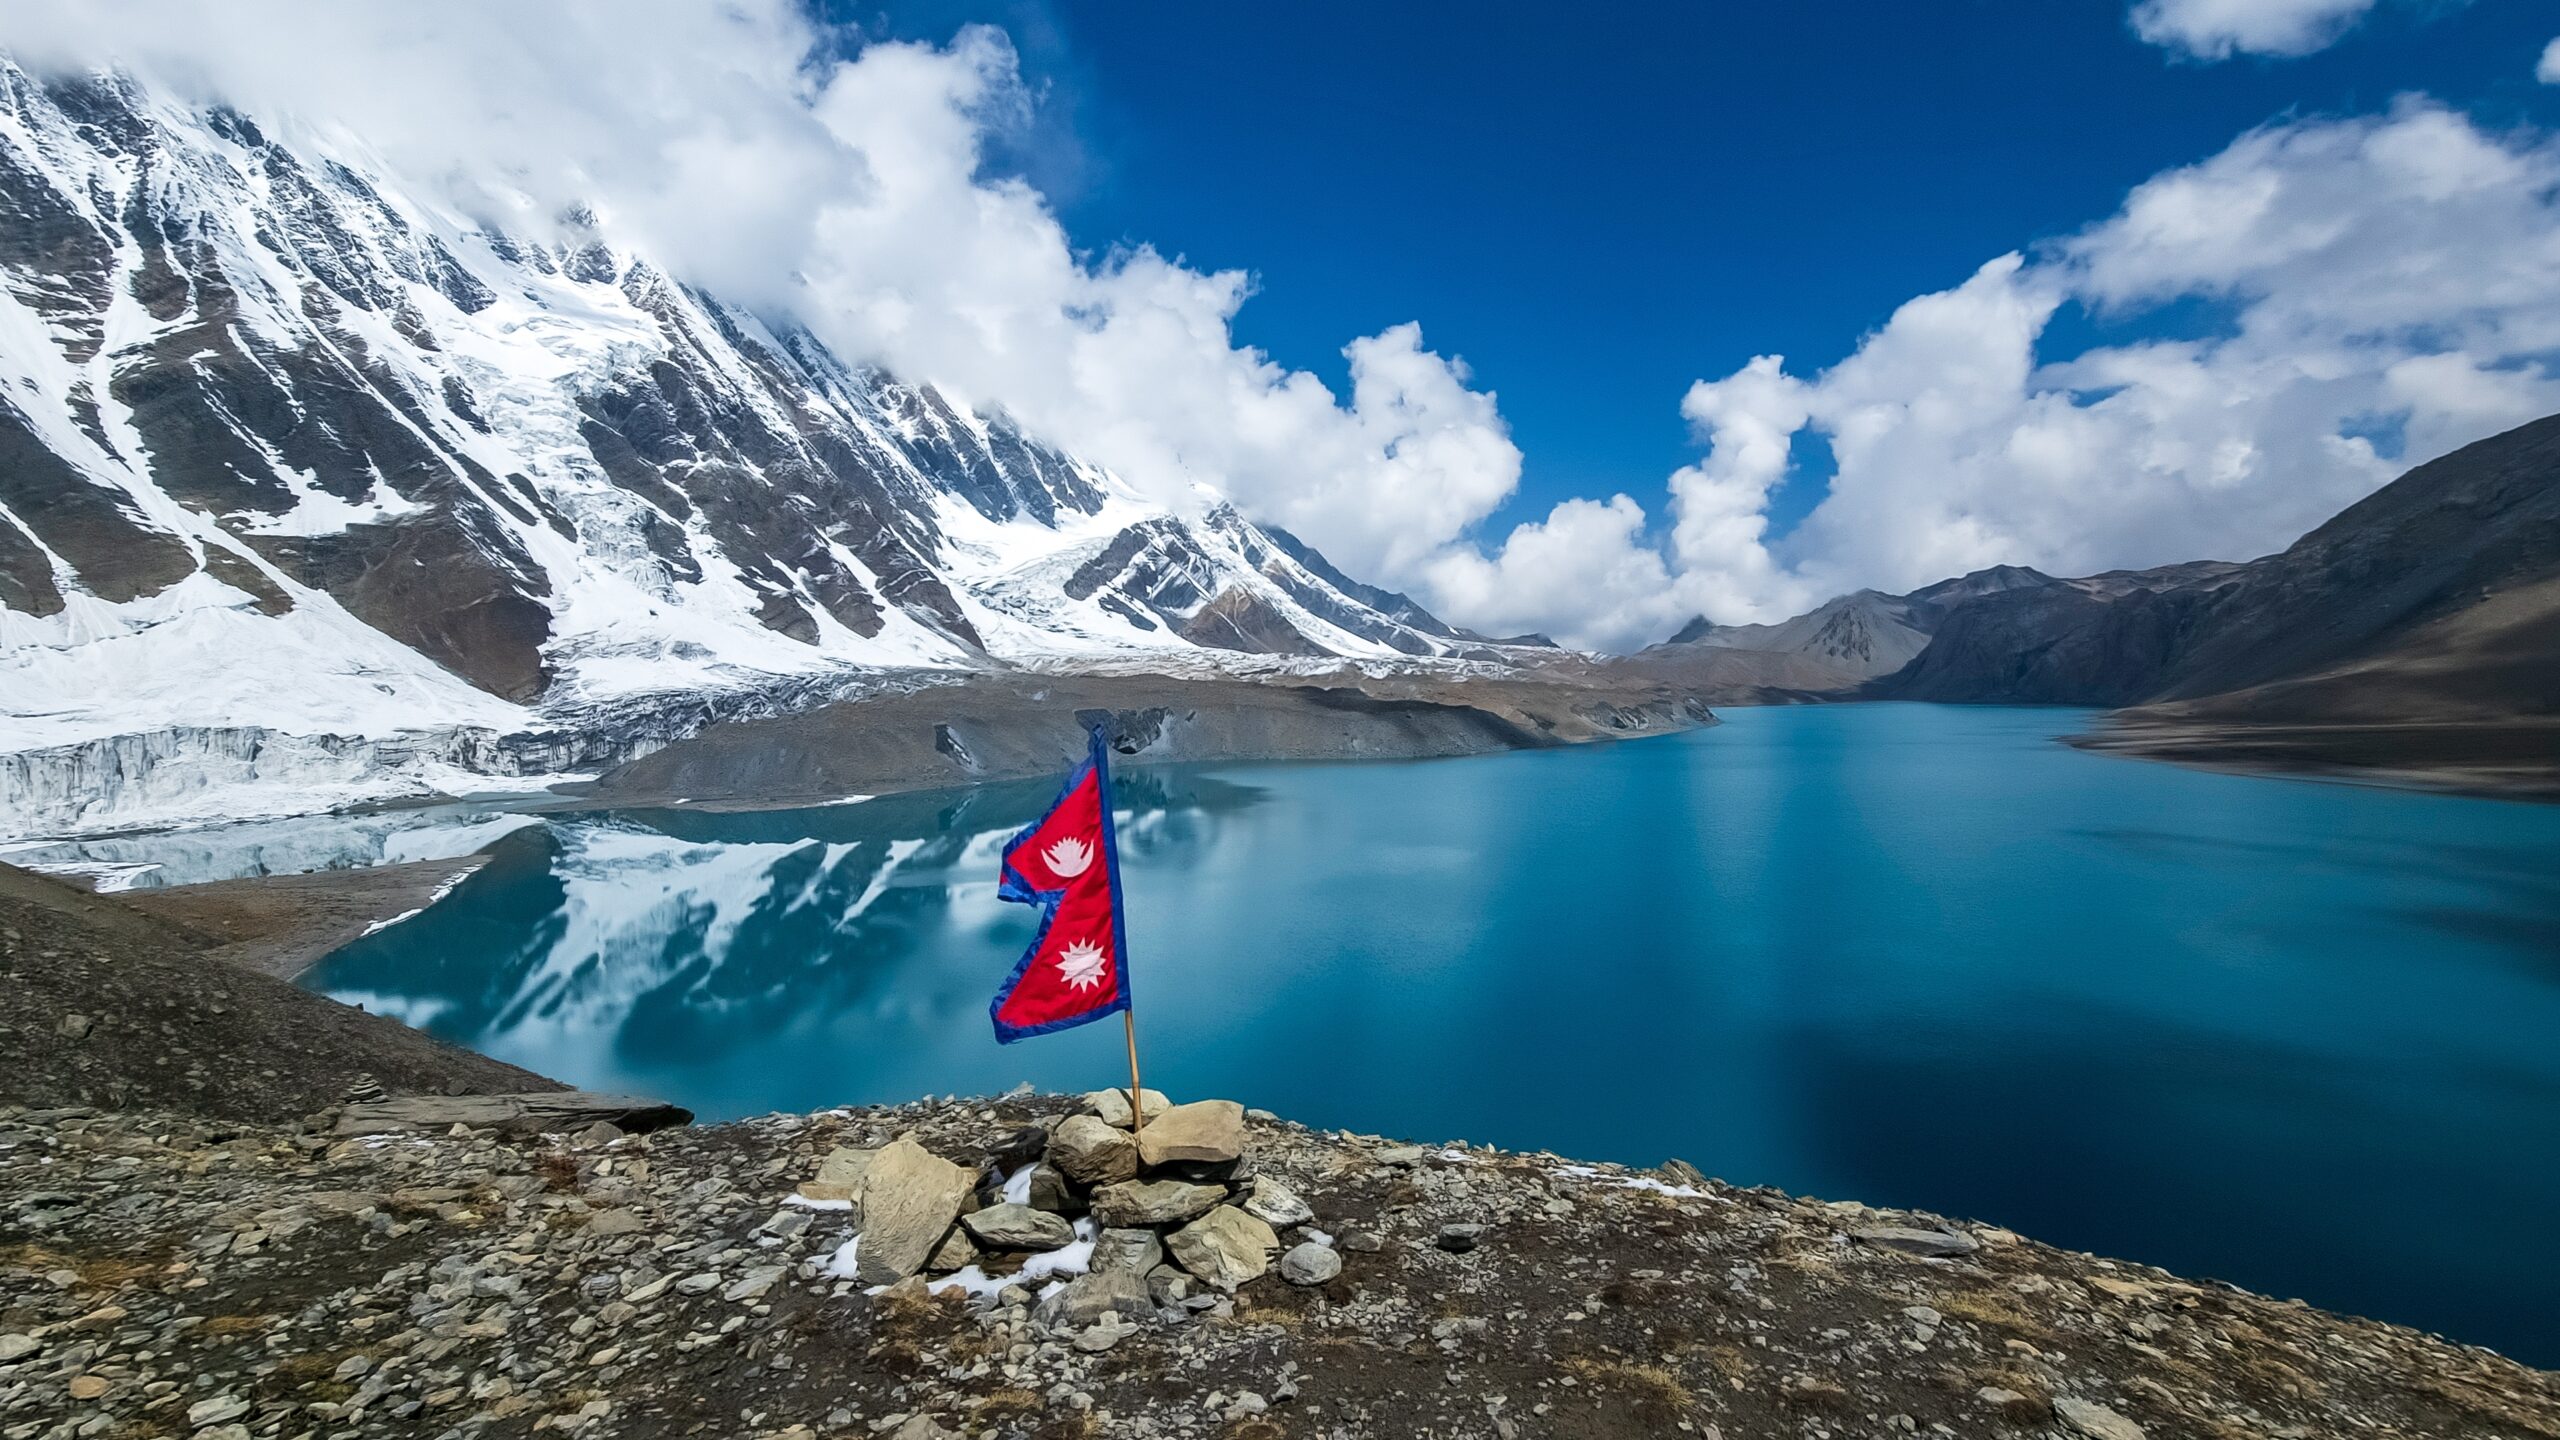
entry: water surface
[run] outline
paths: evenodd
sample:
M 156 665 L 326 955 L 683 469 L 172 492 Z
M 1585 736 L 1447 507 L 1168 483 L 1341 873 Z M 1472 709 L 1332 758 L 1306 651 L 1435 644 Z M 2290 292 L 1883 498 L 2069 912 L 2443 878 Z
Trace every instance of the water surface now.
M 1412 764 L 1226 766 L 1126 772 L 1118 786 L 1134 976 L 1148 1079 L 1180 1095 L 1226 1094 L 1316 1124 L 1652 1163 L 1676 1154 L 1730 1180 L 1992 1220 L 2042 1238 L 2417 1325 L 2560 1366 L 2560 1255 L 2548 1241 L 2560 1184 L 2560 808 L 2195 772 L 2066 749 L 2080 712 L 1893 705 L 1738 711 L 1709 732 L 1593 747 Z M 995 901 L 996 847 L 1049 798 L 1047 782 L 742 817 L 664 810 L 543 822 L 500 841 L 498 860 L 433 909 L 333 956 L 311 984 L 570 1082 L 664 1094 L 711 1117 L 1009 1088 L 1095 1088 L 1124 1075 L 1116 1023 L 999 1048 L 984 1008 L 1032 930 L 1029 911 Z

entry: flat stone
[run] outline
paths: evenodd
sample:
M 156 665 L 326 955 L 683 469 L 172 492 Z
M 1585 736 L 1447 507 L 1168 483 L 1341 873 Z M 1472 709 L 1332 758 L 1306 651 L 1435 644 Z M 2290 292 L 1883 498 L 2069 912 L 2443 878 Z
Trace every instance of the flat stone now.
M 1303 1286 L 1320 1285 L 1338 1276 L 1343 1268 L 1339 1254 L 1330 1248 L 1311 1241 L 1299 1244 L 1283 1255 L 1279 1267 L 1282 1278 L 1292 1284 Z
M 1079 1115 L 1064 1119 L 1050 1139 L 1048 1158 L 1063 1174 L 1088 1185 L 1100 1185 L 1135 1179 L 1139 1171 L 1140 1147 L 1127 1131 L 1111 1126 L 1097 1116 Z
M 640 1216 L 630 1210 L 617 1208 L 596 1211 L 583 1227 L 586 1234 L 602 1237 L 620 1236 L 635 1233 L 645 1228 L 645 1223 Z
M 223 1394 L 192 1404 L 187 1411 L 187 1423 L 192 1428 L 223 1424 L 247 1414 L 250 1409 L 249 1400 L 233 1394 Z
M 1156 1310 L 1144 1278 L 1124 1272 L 1090 1272 L 1073 1280 L 1038 1304 L 1034 1319 L 1055 1329 L 1082 1329 L 1110 1314 L 1133 1321 L 1152 1320 Z
M 1084 1098 L 1085 1103 L 1107 1124 L 1124 1130 L 1132 1128 L 1132 1113 L 1128 1091 L 1123 1088 L 1088 1093 Z M 1161 1091 L 1147 1089 L 1142 1092 L 1144 1112 L 1150 1123 L 1171 1104 Z
M 1244 1121 L 1242 1105 L 1228 1100 L 1205 1100 L 1167 1108 L 1161 1115 L 1151 1115 L 1137 1133 L 1141 1164 L 1148 1167 L 1181 1162 L 1220 1164 L 1239 1160 L 1244 1146 Z
M 1386 1250 L 1385 1238 L 1372 1230 L 1350 1230 L 1341 1237 L 1342 1248 L 1360 1253 L 1378 1253 Z
M 1165 1262 L 1162 1241 L 1153 1230 L 1139 1228 L 1103 1229 L 1096 1237 L 1089 1265 L 1091 1272 L 1124 1272 L 1143 1276 Z
M 1117 1183 L 1096 1190 L 1091 1199 L 1092 1214 L 1097 1223 L 1109 1229 L 1174 1224 L 1203 1215 L 1226 1199 L 1223 1187 L 1198 1185 L 1177 1181 L 1132 1182 Z
M 1257 1176 L 1241 1206 L 1248 1212 L 1276 1228 L 1284 1228 L 1305 1223 L 1313 1218 L 1313 1211 L 1295 1191 L 1273 1176 Z
M 903 1136 L 876 1153 L 864 1176 L 860 1201 L 863 1217 L 856 1278 L 865 1285 L 886 1285 L 920 1272 L 949 1233 L 976 1181 L 973 1171 L 929 1153 L 910 1136 Z
M 814 1183 L 831 1186 L 841 1186 L 858 1193 L 864 1177 L 879 1152 L 875 1149 L 836 1147 L 823 1159 L 813 1179 Z
M 2071 1397 L 2057 1397 L 2053 1402 L 2055 1412 L 2070 1428 L 2091 1440 L 2145 1440 L 2145 1432 L 2137 1423 L 2105 1406 Z
M 1442 1226 L 1435 1237 L 1434 1244 L 1443 1251 L 1454 1254 L 1467 1253 L 1477 1248 L 1481 1241 L 1485 1227 L 1477 1224 L 1452 1223 Z
M 1007 1203 L 962 1216 L 961 1224 L 982 1247 L 999 1250 L 1048 1251 L 1067 1245 L 1075 1238 L 1072 1226 L 1062 1217 L 1024 1205 Z
M 493 1095 L 407 1096 L 346 1106 L 333 1131 L 340 1138 L 404 1132 L 446 1133 L 458 1125 L 472 1130 L 502 1128 L 547 1132 L 575 1132 L 605 1120 L 629 1133 L 691 1123 L 691 1111 L 647 1097 L 579 1091 L 559 1091 Z
M 72 1379 L 66 1387 L 70 1398 L 76 1401 L 91 1401 L 104 1396 L 111 1387 L 111 1382 L 104 1377 L 92 1374 L 83 1374 Z
M 0 1334 L 0 1363 L 7 1363 L 23 1358 L 41 1348 L 42 1342 L 31 1336 L 21 1333 Z
M 777 1282 L 785 1272 L 786 1267 L 777 1265 L 752 1268 L 722 1292 L 722 1300 L 735 1302 L 759 1298 Z
M 1417 1165 L 1424 1156 L 1423 1147 L 1407 1145 L 1382 1148 L 1376 1154 L 1377 1163 L 1385 1166 L 1404 1167 Z
M 1946 1231 L 1898 1226 L 1872 1226 L 1853 1230 L 1853 1238 L 1864 1244 L 1919 1256 L 1937 1258 L 1968 1256 L 1978 1251 L 1981 1245 L 1971 1237 Z
M 1278 1246 L 1277 1234 L 1264 1222 L 1235 1207 L 1222 1204 L 1167 1237 L 1166 1246 L 1174 1260 L 1197 1279 L 1229 1292 L 1265 1273 Z

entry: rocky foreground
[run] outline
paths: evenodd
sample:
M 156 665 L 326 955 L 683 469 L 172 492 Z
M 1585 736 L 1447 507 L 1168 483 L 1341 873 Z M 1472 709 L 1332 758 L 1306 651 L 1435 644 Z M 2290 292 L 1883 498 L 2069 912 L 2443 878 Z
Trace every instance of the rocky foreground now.
M 2426 1437 L 2560 1437 L 2560 1378 L 2422 1335 L 2042 1246 L 1994 1228 L 1722 1186 L 1676 1164 L 1651 1174 L 1468 1146 L 1421 1147 L 1302 1127 L 1220 1102 L 1173 1108 L 1133 1140 L 1125 1094 L 1076 1099 L 1022 1095 L 628 1134 L 603 1123 L 564 1137 L 500 1128 L 378 1134 L 379 1107 L 335 1107 L 298 1124 L 234 1124 L 168 1111 L 0 1110 L 0 1437 L 677 1436 L 1695 1436 Z

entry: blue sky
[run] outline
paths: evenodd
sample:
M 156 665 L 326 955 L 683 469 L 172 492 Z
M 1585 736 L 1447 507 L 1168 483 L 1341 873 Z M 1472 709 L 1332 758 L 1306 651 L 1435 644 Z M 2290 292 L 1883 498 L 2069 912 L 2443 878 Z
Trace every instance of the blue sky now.
M 842 353 L 998 412 L 1175 510 L 1228 500 L 1465 625 L 1601 648 L 1640 647 L 1700 613 L 1728 622 L 1777 619 L 1859 586 L 1900 591 L 1997 563 L 2070 574 L 2276 551 L 2406 467 L 2560 408 L 2560 7 L 2543 0 L 1969 0 L 1575 7 L 934 0 L 812 11 L 813 0 L 630 0 L 607 8 L 454 0 L 434 8 L 44 1 L 0 19 L 10 43 L 57 60 L 128 65 L 188 93 L 362 138 L 366 154 L 456 210 L 526 227 L 587 207 L 613 243 L 736 303 L 811 327 Z
M 1045 191 L 1082 246 L 1146 240 L 1199 266 L 1250 268 L 1261 287 L 1235 325 L 1238 338 L 1340 385 L 1344 341 L 1410 319 L 1496 393 L 1525 461 L 1519 493 L 1490 523 L 1532 519 L 1569 496 L 1653 488 L 1698 451 L 1676 406 L 1687 385 L 1775 351 L 1797 369 L 1834 363 L 1910 296 L 1955 284 L 1991 256 L 2101 220 L 2147 176 L 2212 155 L 2246 129 L 2295 115 L 2375 113 L 2404 91 L 2428 92 L 2494 127 L 2560 120 L 2560 88 L 2536 83 L 2532 60 L 2560 29 L 2560 8 L 2513 0 L 2385 5 L 2326 51 L 2205 63 L 2137 39 L 2121 4 L 2078 0 L 1586 6 L 1579 13 L 1443 3 L 1235 6 L 1117 0 L 1089 5 L 940 4 L 905 7 L 872 24 L 900 36 L 941 41 L 963 20 L 994 22 L 1012 35 L 1045 107 L 1036 144 L 1005 156 Z M 2070 306 L 2047 341 L 2166 334 L 2200 321 L 2191 309 L 2094 323 Z M 1773 498 L 1775 528 L 1791 526 L 1822 494 L 1823 447 L 1799 443 L 1807 471 Z

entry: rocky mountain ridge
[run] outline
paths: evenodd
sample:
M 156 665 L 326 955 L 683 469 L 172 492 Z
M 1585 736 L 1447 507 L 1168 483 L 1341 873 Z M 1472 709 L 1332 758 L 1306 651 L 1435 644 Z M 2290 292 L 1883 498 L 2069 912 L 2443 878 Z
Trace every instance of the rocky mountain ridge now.
M 1353 582 L 1296 537 L 1257 525 L 1205 488 L 1168 503 L 934 389 L 845 361 L 804 326 L 737 308 L 617 246 L 583 213 L 528 234 L 406 191 L 354 154 L 229 109 L 184 106 L 114 75 L 38 76 L 0 60 L 0 809 L 81 823 L 210 813 L 296 789 L 322 804 L 486 777 L 599 769 L 723 715 L 781 712 L 906 673 L 1137 662 L 1189 673 L 1501 661 L 1520 649 L 1448 626 L 1406 597 Z
M 1094 1153 L 1069 1127 L 1116 1132 L 1094 1101 L 1023 1093 L 628 1134 L 607 1123 L 560 1135 L 481 1127 L 345 1138 L 334 1109 L 300 1125 L 226 1125 L 172 1112 L 0 1111 L 0 1269 L 14 1298 L 0 1312 L 0 1423 L 33 1436 L 118 1426 L 227 1440 L 276 1435 L 887 1436 L 902 1440 L 1443 1435 L 1502 1439 L 1889 1434 L 2131 1440 L 2185 1435 L 2543 1440 L 2560 1427 L 2560 1381 L 2475 1348 L 2037 1244 L 1990 1225 L 1727 1186 L 1675 1162 L 1654 1173 L 1454 1142 L 1423 1146 L 1245 1116 L 1236 1170 L 1248 1197 L 1175 1265 L 1153 1230 L 1104 1231 L 1039 1250 L 1077 1220 L 1005 1196 L 1067 1153 Z M 890 1236 L 929 1227 L 949 1210 L 975 1261 L 937 1279 L 931 1255 L 864 1271 Z

